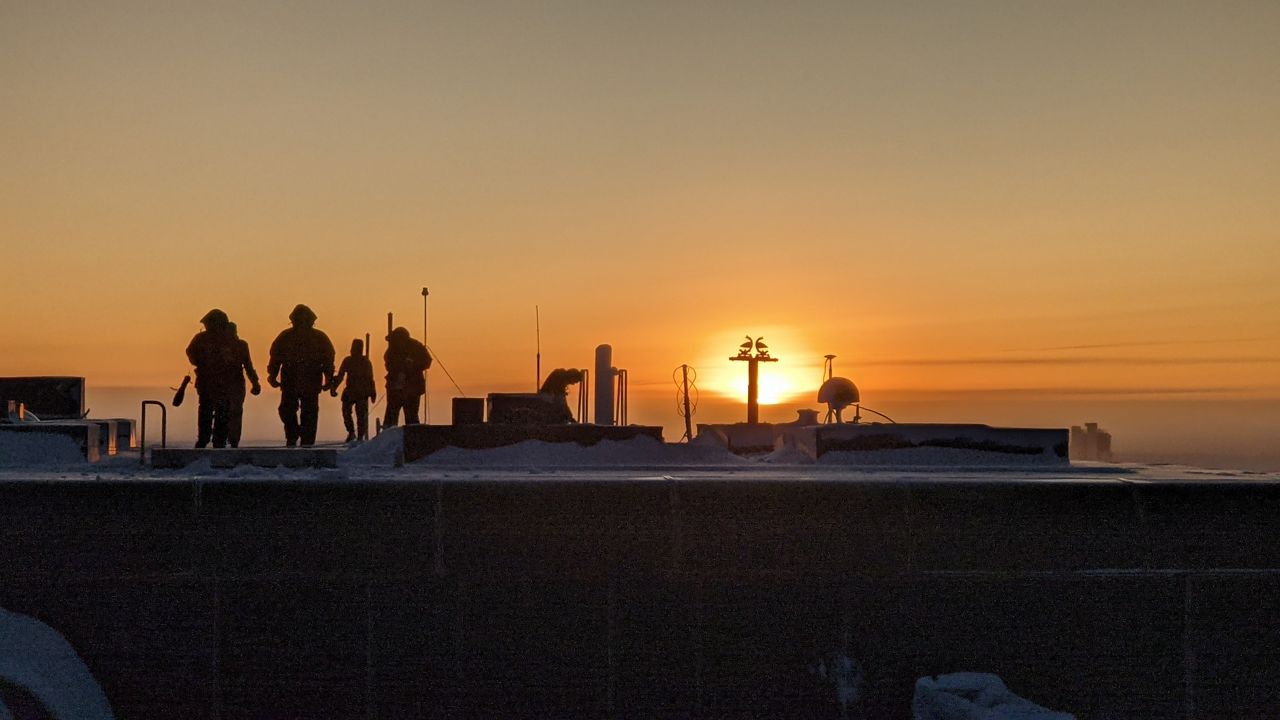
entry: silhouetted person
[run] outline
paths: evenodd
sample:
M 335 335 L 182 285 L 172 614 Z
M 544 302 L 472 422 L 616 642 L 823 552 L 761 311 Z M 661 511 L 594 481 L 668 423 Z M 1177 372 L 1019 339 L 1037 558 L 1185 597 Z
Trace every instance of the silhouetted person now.
M 287 446 L 312 446 L 315 441 L 318 419 L 318 397 L 320 392 L 328 386 L 333 376 L 335 351 L 328 337 L 322 332 L 314 328 L 316 314 L 305 305 L 298 304 L 288 316 L 293 326 L 281 332 L 271 345 L 268 369 L 268 383 L 281 389 L 279 415 L 284 425 Z
M 198 400 L 198 432 L 196 448 L 206 448 L 212 439 L 213 447 L 222 448 L 227 443 L 233 406 L 236 394 L 235 385 L 240 384 L 239 394 L 243 397 L 243 381 L 239 379 L 240 371 L 237 342 L 230 329 L 228 315 L 219 309 L 212 309 L 200 320 L 205 329 L 194 336 L 186 350 L 187 357 L 195 369 Z
M 399 413 L 403 409 L 405 425 L 419 423 L 418 407 L 426 388 L 424 372 L 431 366 L 432 360 L 423 344 L 413 339 L 405 327 L 396 327 L 388 337 L 388 347 L 384 354 L 384 365 L 386 369 L 386 397 L 387 405 L 384 420 L 384 427 L 396 426 Z
M 230 447 L 237 448 L 241 438 L 245 389 L 244 380 L 246 375 L 251 385 L 250 392 L 256 396 L 262 392 L 258 376 L 252 362 L 249 347 L 246 341 L 239 338 L 236 323 L 230 322 L 227 327 L 235 343 L 236 350 L 234 358 L 237 368 L 236 378 L 233 383 L 234 392 L 229 410 L 227 440 Z
M 567 400 L 568 386 L 582 382 L 582 370 L 572 369 L 559 368 L 551 371 L 538 392 L 553 406 L 551 413 L 553 422 L 571 423 L 575 421 Z
M 347 434 L 346 443 L 357 439 L 363 441 L 368 439 L 368 416 L 369 404 L 377 398 L 372 365 L 363 352 L 364 342 L 356 338 L 352 342 L 350 355 L 343 360 L 330 386 L 331 395 L 337 396 L 339 386 L 345 378 L 346 385 L 342 393 L 342 415 Z M 355 422 L 352 417 L 354 410 Z

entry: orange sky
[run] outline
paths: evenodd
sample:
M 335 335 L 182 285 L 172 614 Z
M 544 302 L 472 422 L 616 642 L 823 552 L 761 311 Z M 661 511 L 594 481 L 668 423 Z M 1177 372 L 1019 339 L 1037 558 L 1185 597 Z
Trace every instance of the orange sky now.
M 634 421 L 675 426 L 672 369 L 686 361 L 699 369 L 704 397 L 731 393 L 745 370 L 726 361 L 744 335 L 764 335 L 782 361 L 763 374 L 794 393 L 778 412 L 810 403 L 827 352 L 876 408 L 965 390 L 1010 402 L 1006 422 L 1078 422 L 1108 418 L 1046 415 L 1038 401 L 1059 396 L 1098 398 L 1097 412 L 1139 401 L 1271 402 L 1280 398 L 1280 52 L 1280 5 L 1265 3 L 924 4 L 869 10 L 834 4 L 469 3 L 435 7 L 318 2 L 292 6 L 120 2 L 91 7 L 52 2 L 0 6 L 0 250 L 7 291 L 0 374 L 85 374 L 92 387 L 165 388 L 187 371 L 182 350 L 209 307 L 226 309 L 265 366 L 265 350 L 295 302 L 310 303 L 339 349 L 368 330 L 379 336 L 389 310 L 419 335 L 422 285 L 432 288 L 429 342 L 469 395 L 533 386 L 534 304 L 542 311 L 543 368 L 590 365 L 594 345 L 608 341 L 632 376 Z M 740 405 L 711 401 L 700 420 L 738 419 Z M 448 379 L 433 371 L 434 407 L 447 408 Z

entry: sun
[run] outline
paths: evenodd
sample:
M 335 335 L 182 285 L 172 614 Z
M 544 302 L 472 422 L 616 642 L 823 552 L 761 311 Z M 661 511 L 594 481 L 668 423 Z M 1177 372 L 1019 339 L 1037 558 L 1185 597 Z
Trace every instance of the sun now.
M 776 405 L 816 397 L 822 374 L 821 355 L 808 350 L 809 343 L 792 328 L 771 328 L 765 332 L 771 352 L 779 358 L 778 362 L 760 363 L 758 373 L 758 401 L 760 405 Z M 715 338 L 714 344 L 710 344 L 704 366 L 707 370 L 699 380 L 699 386 L 719 396 L 746 403 L 748 389 L 748 363 L 730 361 L 725 350 L 736 351 L 742 335 L 725 334 Z
M 781 363 L 776 364 L 762 364 L 759 369 L 758 384 L 758 400 L 761 405 L 774 405 L 793 400 L 812 391 L 816 393 L 816 387 L 811 388 L 810 378 L 799 377 L 796 369 L 780 367 Z M 748 376 L 746 368 L 736 365 L 730 369 L 736 371 L 731 377 L 729 386 L 723 394 L 746 402 L 748 390 Z

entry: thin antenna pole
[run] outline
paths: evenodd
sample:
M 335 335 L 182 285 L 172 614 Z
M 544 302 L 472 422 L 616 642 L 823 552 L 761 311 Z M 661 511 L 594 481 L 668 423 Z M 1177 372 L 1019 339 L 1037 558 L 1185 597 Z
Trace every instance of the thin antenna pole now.
M 426 424 L 430 424 L 430 405 L 429 382 L 429 369 L 424 372 L 423 414 Z M 424 349 L 427 345 L 428 311 L 428 297 L 429 293 L 428 288 L 424 286 L 421 291 L 423 302 L 423 339 Z
M 540 345 L 540 309 L 538 305 L 535 305 L 536 341 L 536 357 L 535 380 L 535 393 L 539 390 L 541 381 L 540 358 L 541 360 Z
M 371 340 L 369 332 L 365 334 L 364 355 L 368 359 L 370 356 L 370 342 Z

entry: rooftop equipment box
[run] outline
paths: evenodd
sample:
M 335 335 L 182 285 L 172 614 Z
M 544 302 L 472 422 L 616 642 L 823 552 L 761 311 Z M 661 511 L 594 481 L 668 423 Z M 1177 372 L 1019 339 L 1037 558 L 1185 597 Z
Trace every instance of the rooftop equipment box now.
M 452 425 L 469 425 L 482 424 L 484 420 L 485 401 L 481 398 L 461 398 L 455 397 L 452 401 Z
M 24 404 L 27 411 L 42 420 L 57 419 L 78 419 L 84 416 L 85 381 L 84 377 L 0 377 L 0 401 L 12 400 Z

